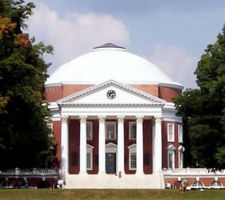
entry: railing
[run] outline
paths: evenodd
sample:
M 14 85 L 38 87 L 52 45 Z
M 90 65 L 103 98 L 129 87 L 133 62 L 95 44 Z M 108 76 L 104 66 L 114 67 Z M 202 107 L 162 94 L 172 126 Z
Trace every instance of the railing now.
M 36 169 L 36 168 L 29 170 L 27 170 L 16 168 L 11 170 L 7 170 L 1 171 L 0 169 L 0 176 L 5 176 L 9 175 L 13 176 L 14 175 L 20 176 L 27 175 L 25 176 L 34 175 L 52 175 L 56 176 L 60 175 L 61 171 L 58 169 Z
M 183 168 L 181 169 L 163 169 L 163 174 L 166 175 L 186 175 L 184 174 L 191 175 L 225 175 L 225 170 L 215 170 L 217 171 L 207 169 L 205 168 Z

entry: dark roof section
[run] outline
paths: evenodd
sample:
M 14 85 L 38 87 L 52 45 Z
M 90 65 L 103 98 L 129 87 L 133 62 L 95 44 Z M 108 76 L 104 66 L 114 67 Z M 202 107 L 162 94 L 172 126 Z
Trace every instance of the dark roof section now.
M 114 44 L 110 43 L 105 43 L 107 44 L 104 44 L 100 46 L 95 47 L 92 49 L 106 48 L 115 48 L 126 49 L 124 47 L 118 46 Z

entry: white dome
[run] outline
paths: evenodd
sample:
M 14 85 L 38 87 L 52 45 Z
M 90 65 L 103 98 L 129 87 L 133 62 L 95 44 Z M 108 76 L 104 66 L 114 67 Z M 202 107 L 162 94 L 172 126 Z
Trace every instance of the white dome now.
M 172 85 L 179 88 L 182 87 L 179 83 L 177 83 L 172 80 L 161 70 L 157 66 L 142 58 L 126 51 L 125 48 L 121 47 L 109 43 L 102 46 L 94 48 L 95 49 L 91 52 L 78 57 L 71 61 L 59 67 L 47 80 L 46 85 L 59 84 L 59 83 L 68 84 L 98 84 L 110 80 L 114 80 L 126 84 L 167 84 Z

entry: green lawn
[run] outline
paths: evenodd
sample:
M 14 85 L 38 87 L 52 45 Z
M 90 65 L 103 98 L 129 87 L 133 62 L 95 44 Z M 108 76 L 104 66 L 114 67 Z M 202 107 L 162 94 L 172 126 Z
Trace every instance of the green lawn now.
M 0 189 L 0 200 L 79 200 L 81 199 L 86 200 L 90 199 L 91 200 L 104 200 L 108 199 L 113 200 L 133 200 L 137 199 L 146 200 L 183 200 L 181 199 L 190 200 L 225 200 L 225 190 L 217 190 L 195 191 L 191 191 L 184 193 L 178 190 L 61 190 L 39 189 L 31 189 L 27 190 L 23 189 Z

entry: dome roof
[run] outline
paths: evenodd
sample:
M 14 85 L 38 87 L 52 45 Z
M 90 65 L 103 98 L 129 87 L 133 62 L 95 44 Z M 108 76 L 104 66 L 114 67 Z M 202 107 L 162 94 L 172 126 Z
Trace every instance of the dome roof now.
M 47 80 L 46 85 L 59 84 L 98 84 L 110 80 L 114 80 L 126 84 L 165 84 L 170 85 L 174 87 L 183 88 L 180 84 L 175 82 L 169 78 L 166 74 L 155 65 L 143 58 L 134 54 L 127 52 L 125 48 L 109 43 L 98 47 L 97 47 L 91 52 L 78 57 L 71 61 L 59 67 Z

